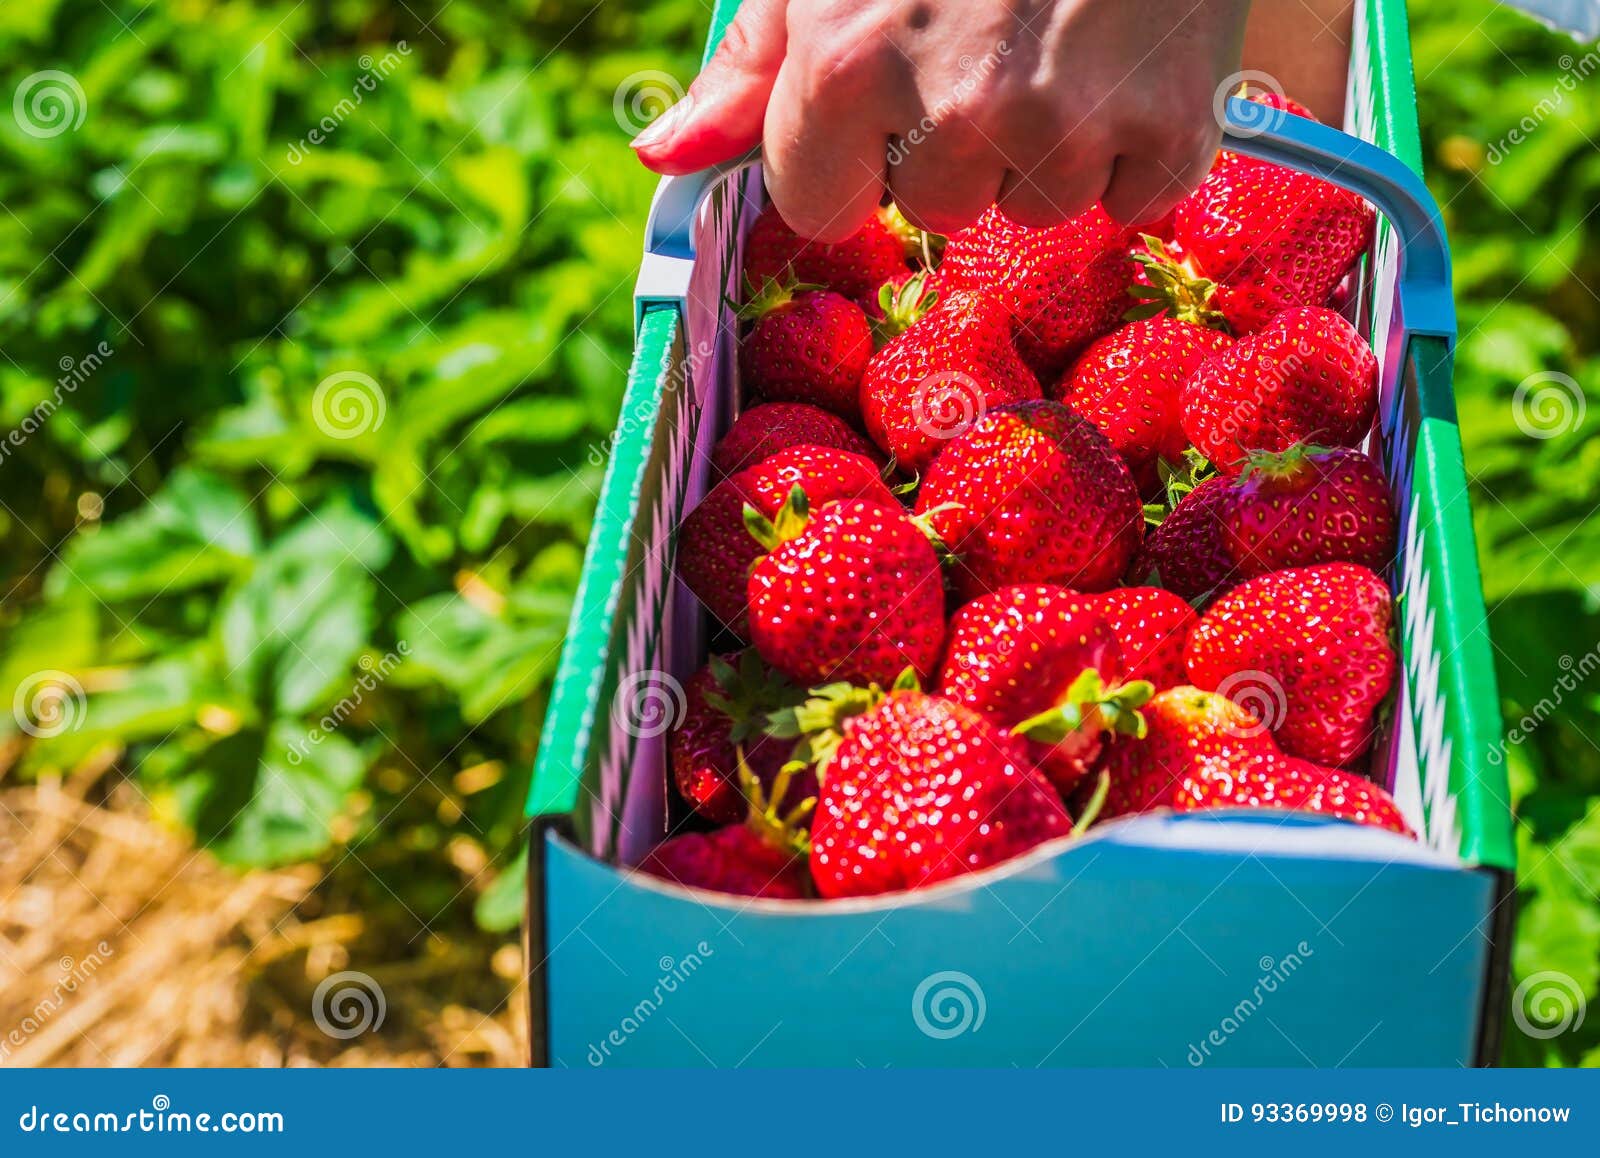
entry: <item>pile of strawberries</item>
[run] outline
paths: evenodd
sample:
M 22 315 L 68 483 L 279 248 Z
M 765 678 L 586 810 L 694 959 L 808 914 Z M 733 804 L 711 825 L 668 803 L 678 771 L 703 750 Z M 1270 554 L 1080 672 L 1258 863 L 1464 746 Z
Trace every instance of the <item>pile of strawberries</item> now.
M 1363 777 L 1396 676 L 1391 593 L 1379 574 L 1396 551 L 1396 512 L 1382 469 L 1358 448 L 1374 426 L 1378 367 L 1366 343 L 1337 310 L 1349 272 L 1371 243 L 1374 211 L 1354 194 L 1290 170 L 1224 151 L 1200 190 L 1157 226 L 1122 228 L 1098 208 L 1055 228 L 1022 228 L 996 208 L 948 240 L 921 235 L 891 207 L 849 240 L 828 246 L 799 239 L 770 208 L 747 237 L 740 365 L 746 408 L 714 450 L 715 484 L 680 526 L 677 573 L 719 622 L 719 653 L 686 684 L 686 712 L 669 739 L 673 782 L 701 823 L 661 844 L 639 868 L 681 884 L 764 898 L 847 897 L 919 888 L 1000 862 L 1101 819 L 1161 809 L 1264 808 L 1314 812 L 1411 835 L 1390 796 Z

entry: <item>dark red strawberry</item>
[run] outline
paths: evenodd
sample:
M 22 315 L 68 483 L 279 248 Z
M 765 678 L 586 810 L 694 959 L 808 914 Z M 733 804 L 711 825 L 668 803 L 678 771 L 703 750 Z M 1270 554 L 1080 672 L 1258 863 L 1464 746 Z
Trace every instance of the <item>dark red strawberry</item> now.
M 819 754 L 823 788 L 812 825 L 811 871 L 822 897 L 868 896 L 921 887 L 999 864 L 1043 842 L 1072 833 L 1072 820 L 1048 781 L 1029 761 L 1023 744 L 962 703 L 905 688 L 883 696 L 838 686 L 774 721 L 781 736 L 808 735 Z
M 1050 393 L 1096 424 L 1127 464 L 1144 496 L 1153 497 L 1161 490 L 1158 462 L 1180 463 L 1189 441 L 1181 426 L 1180 393 L 1187 381 L 1211 355 L 1231 344 L 1231 339 L 1220 331 L 1166 317 L 1155 317 L 1126 324 L 1092 344 Z
M 1132 253 L 1140 268 L 1129 293 L 1142 303 L 1127 313 L 1133 319 L 1163 317 L 1237 335 L 1253 334 L 1293 305 L 1259 284 L 1248 282 L 1237 285 L 1220 284 L 1202 275 L 1194 259 L 1185 255 L 1179 243 L 1163 240 L 1160 236 L 1147 232 Z
M 1119 640 L 1125 679 L 1132 681 L 1148 681 L 1158 690 L 1187 683 L 1182 654 L 1189 634 L 1199 619 L 1191 605 L 1173 592 L 1153 587 L 1126 587 L 1113 589 L 1090 598 L 1090 605 L 1108 624 Z
M 908 666 L 925 679 L 936 669 L 944 636 L 944 594 L 938 557 L 925 532 L 893 502 L 846 500 L 809 507 L 805 493 L 798 486 L 773 520 L 754 515 L 746 525 L 768 551 L 749 573 L 748 588 L 750 639 L 766 662 L 804 687 L 837 680 L 888 685 Z
M 1392 597 L 1382 579 L 1368 568 L 1348 563 L 1334 563 L 1275 572 L 1245 581 L 1213 604 L 1192 632 L 1184 656 L 1191 680 L 1200 687 L 1272 705 L 1263 715 L 1285 752 L 1327 766 L 1348 766 L 1363 756 L 1373 743 L 1377 713 L 1393 685 L 1397 663 L 1391 639 Z
M 987 210 L 973 226 L 949 237 L 939 269 L 942 282 L 952 290 L 968 289 L 992 293 L 1016 316 L 1019 352 L 1041 378 L 1053 378 L 1091 342 L 1115 328 L 1132 302 L 1127 292 L 1135 268 L 1127 249 L 1137 232 L 1114 222 L 1099 206 L 1072 220 L 1049 228 L 1027 228 L 1009 220 L 997 206 Z
M 866 430 L 901 469 L 921 474 L 953 439 L 965 432 L 977 418 L 996 406 L 1040 397 L 1039 384 L 1011 345 L 1011 316 L 992 298 L 973 292 L 954 292 L 877 353 L 869 362 L 862 382 L 861 403 Z
M 836 415 L 817 407 L 801 403 L 770 403 L 749 408 L 740 416 L 713 448 L 712 464 L 718 481 L 790 447 L 806 444 L 850 452 L 880 463 L 879 452 L 873 443 Z
M 1248 578 L 1275 570 L 1331 562 L 1352 562 L 1380 571 L 1395 558 L 1397 528 L 1387 480 L 1379 463 L 1357 450 L 1315 448 L 1299 444 L 1279 454 L 1263 452 L 1251 456 L 1247 468 L 1232 490 L 1221 520 L 1223 538 L 1241 576 Z
M 801 282 L 817 284 L 849 298 L 864 307 L 875 301 L 881 285 L 904 275 L 906 268 L 904 243 L 887 225 L 881 215 L 874 217 L 853 236 L 839 243 L 825 244 L 802 238 L 790 229 L 774 207 L 769 206 L 756 218 L 745 240 L 743 274 L 756 285 L 790 276 Z
M 1240 580 L 1222 536 L 1221 518 L 1231 495 L 1228 479 L 1213 476 L 1197 484 L 1145 538 L 1144 545 L 1128 573 L 1133 582 L 1156 583 L 1199 607 Z
M 1144 522 L 1143 504 L 1127 467 L 1095 425 L 1058 402 L 1036 401 L 998 407 L 978 419 L 966 433 L 953 440 L 931 467 L 918 494 L 917 508 L 957 558 L 950 571 L 958 592 L 967 600 L 1015 583 L 1054 583 L 1089 592 L 1116 585 L 1141 542 Z
M 803 485 L 819 504 L 843 498 L 864 498 L 890 505 L 897 500 L 878 474 L 877 464 L 862 456 L 818 446 L 801 444 L 782 451 L 714 486 L 680 525 L 677 556 L 679 577 L 719 620 L 740 635 L 746 634 L 745 601 L 749 570 L 763 552 L 746 529 L 744 509 L 748 505 L 767 518 L 776 517 L 795 485 Z
M 739 345 L 741 379 L 756 398 L 773 402 L 786 401 L 814 404 L 854 421 L 859 415 L 860 384 L 873 348 L 871 325 L 861 307 L 837 293 L 799 289 L 788 283 L 769 281 L 740 310 L 739 317 L 752 323 Z
M 680 723 L 669 735 L 668 748 L 674 783 L 687 803 L 700 815 L 719 824 L 735 823 L 746 814 L 748 803 L 738 775 L 738 748 L 741 744 L 749 767 L 764 787 L 770 788 L 789 755 L 789 748 L 763 732 L 767 714 L 802 701 L 804 695 L 763 666 L 752 648 L 738 655 L 715 656 L 684 684 L 684 709 Z M 817 792 L 814 779 L 803 777 L 791 782 L 788 802 L 790 806 Z
M 938 692 L 973 708 L 1000 726 L 1030 740 L 1030 756 L 1062 794 L 1072 790 L 1099 757 L 1106 734 L 1136 734 L 1143 727 L 1137 709 L 1154 690 L 1146 683 L 1124 684 L 1120 641 L 1095 607 L 1096 598 L 1047 584 L 1007 587 L 969 602 L 951 620 Z
M 673 837 L 660 844 L 639 864 L 639 871 L 688 887 L 711 890 L 741 896 L 783 900 L 802 900 L 812 896 L 808 866 L 809 842 L 799 826 L 816 804 L 810 797 L 784 814 L 776 802 L 769 800 L 747 767 L 739 771 L 749 801 L 747 821 L 704 833 L 691 833 Z M 789 793 L 789 773 L 780 773 L 772 788 L 779 799 Z
M 1359 443 L 1370 429 L 1376 408 L 1377 362 L 1367 344 L 1347 321 L 1328 309 L 1300 308 L 1281 313 L 1265 328 L 1209 359 L 1189 380 L 1181 393 L 1182 427 L 1196 448 L 1226 474 L 1238 474 L 1253 450 L 1281 451 L 1304 440 L 1347 447 Z

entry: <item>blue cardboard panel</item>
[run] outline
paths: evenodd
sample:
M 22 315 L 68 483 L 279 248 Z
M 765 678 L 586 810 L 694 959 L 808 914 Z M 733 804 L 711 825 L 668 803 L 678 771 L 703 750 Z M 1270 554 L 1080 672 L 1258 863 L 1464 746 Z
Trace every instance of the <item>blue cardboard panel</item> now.
M 592 860 L 556 836 L 549 836 L 547 932 L 551 1064 L 570 1066 L 933 1066 L 1138 1065 L 1195 1066 L 1468 1065 L 1473 1061 L 1477 1027 L 1465 1012 L 1479 1007 L 1488 946 L 1480 921 L 1491 903 L 1492 877 L 1456 866 L 1387 834 L 1305 818 L 1152 817 L 1108 825 L 1096 838 L 1045 849 L 1003 868 L 922 893 L 822 906 L 750 902 L 671 889 Z

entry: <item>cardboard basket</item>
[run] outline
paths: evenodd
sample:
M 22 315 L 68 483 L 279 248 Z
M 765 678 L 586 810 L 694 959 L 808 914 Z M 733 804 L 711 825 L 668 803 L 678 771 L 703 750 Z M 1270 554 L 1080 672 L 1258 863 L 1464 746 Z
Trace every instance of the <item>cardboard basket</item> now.
M 1232 101 L 1228 146 L 1315 173 L 1366 195 L 1383 218 L 1352 309 L 1381 363 L 1380 452 L 1402 512 L 1402 552 L 1389 577 L 1399 600 L 1403 684 L 1373 771 L 1394 793 L 1421 840 L 1308 816 L 1257 812 L 1140 816 L 1101 824 L 1082 840 L 1046 845 L 1011 863 L 918 892 L 843 903 L 752 902 L 682 889 L 626 871 L 682 817 L 670 806 L 663 747 L 687 678 L 705 658 L 706 617 L 672 573 L 676 526 L 712 483 L 709 450 L 730 420 L 736 391 L 733 323 L 723 299 L 735 290 L 741 239 L 763 196 L 756 168 L 664 180 L 651 215 L 637 298 L 637 348 L 531 790 L 528 930 L 534 1062 L 553 1065 L 1456 1065 L 1492 1062 L 1497 1052 L 1508 948 L 1513 840 L 1504 770 L 1488 758 L 1500 726 L 1450 379 L 1454 321 L 1447 245 L 1435 205 L 1422 184 L 1404 4 L 1369 0 L 1358 7 L 1347 133 Z M 736 5 L 720 5 L 713 45 Z

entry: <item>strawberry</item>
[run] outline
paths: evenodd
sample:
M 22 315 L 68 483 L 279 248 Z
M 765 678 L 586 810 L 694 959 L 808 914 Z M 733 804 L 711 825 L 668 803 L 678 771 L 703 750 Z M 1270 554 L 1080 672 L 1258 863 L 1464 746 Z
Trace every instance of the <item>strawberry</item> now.
M 790 276 L 799 281 L 821 285 L 866 307 L 876 300 L 880 285 L 904 276 L 906 268 L 904 242 L 887 225 L 881 213 L 867 222 L 855 235 L 839 243 L 825 244 L 802 238 L 787 225 L 775 208 L 769 205 L 755 220 L 745 240 L 743 274 L 753 285 Z
M 873 348 L 871 327 L 861 306 L 836 293 L 769 280 L 739 311 L 739 318 L 753 322 L 739 346 L 740 375 L 752 393 L 761 400 L 811 403 L 851 420 L 858 416 L 860 384 Z
M 820 503 L 846 498 L 864 498 L 891 505 L 896 501 L 872 461 L 862 456 L 804 443 L 781 451 L 714 486 L 681 523 L 677 555 L 679 574 L 686 585 L 722 623 L 741 635 L 745 635 L 746 587 L 750 569 L 763 552 L 746 529 L 744 511 L 747 504 L 767 519 L 776 517 L 795 485 L 803 485 Z
M 816 804 L 814 798 L 804 800 L 786 814 L 780 814 L 777 801 L 789 794 L 789 773 L 780 771 L 773 785 L 773 799 L 769 800 L 749 768 L 740 766 L 740 778 L 749 800 L 747 821 L 703 833 L 690 833 L 670 838 L 651 851 L 638 866 L 639 871 L 685 886 L 749 897 L 798 901 L 812 896 L 808 868 L 809 841 L 797 826 Z
M 1377 571 L 1387 567 L 1395 555 L 1397 528 L 1387 480 L 1379 463 L 1357 450 L 1316 448 L 1298 444 L 1279 454 L 1263 452 L 1251 456 L 1245 472 L 1232 488 L 1220 522 L 1224 541 L 1241 577 L 1248 578 L 1282 569 L 1337 561 L 1357 563 Z
M 1001 863 L 1041 843 L 1073 832 L 1073 821 L 1048 782 L 1029 761 L 1023 744 L 968 706 L 940 696 L 924 694 L 901 680 L 889 694 L 839 685 L 823 689 L 803 706 L 774 717 L 773 729 L 779 736 L 805 736 L 817 756 L 823 787 L 811 829 L 811 871 L 819 893 L 826 898 L 873 895 L 921 887 Z
M 1368 780 L 1339 769 L 1322 767 L 1311 762 L 1285 756 L 1283 764 L 1313 782 L 1308 795 L 1292 806 L 1298 809 L 1331 816 L 1386 829 L 1410 837 L 1415 835 L 1390 794 Z
M 1128 573 L 1133 581 L 1156 583 L 1199 607 L 1241 579 L 1222 537 L 1221 518 L 1230 497 L 1229 479 L 1213 476 L 1197 484 L 1145 538 L 1143 547 Z
M 861 405 L 867 431 L 901 469 L 923 473 L 950 440 L 964 433 L 977 418 L 996 405 L 1040 398 L 1039 383 L 1017 355 L 1011 341 L 1011 316 L 992 298 L 973 292 L 955 292 L 881 349 L 868 363 L 861 386 Z
M 1189 441 L 1181 426 L 1179 398 L 1183 386 L 1210 356 L 1232 343 L 1221 331 L 1169 318 L 1152 317 L 1125 325 L 1093 343 L 1051 390 L 1050 396 L 1065 403 L 1099 427 L 1128 466 L 1145 497 L 1153 497 L 1160 489 L 1158 462 L 1180 463 Z
M 951 573 L 958 592 L 967 600 L 1015 583 L 1055 583 L 1091 592 L 1111 587 L 1119 580 L 1141 541 L 1144 509 L 1130 473 L 1103 434 L 1091 423 L 1060 403 L 1040 400 L 1002 406 L 983 415 L 936 459 L 919 492 L 916 508 L 957 558 Z
M 1376 714 L 1393 685 L 1397 664 L 1391 640 L 1392 598 L 1382 579 L 1368 568 L 1350 563 L 1333 563 L 1274 572 L 1245 581 L 1211 606 L 1190 636 L 1185 652 L 1186 669 L 1195 685 L 1241 698 L 1261 698 L 1268 708 L 1262 714 L 1285 752 L 1328 766 L 1349 766 L 1368 752 L 1374 737 Z
M 802 698 L 788 682 L 764 669 L 752 648 L 737 656 L 714 656 L 685 683 L 682 719 L 667 739 L 673 780 L 684 800 L 700 815 L 719 824 L 734 823 L 744 816 L 748 805 L 738 780 L 738 751 L 740 745 L 750 768 L 764 786 L 770 787 L 789 755 L 786 747 L 761 731 L 768 713 L 797 702 Z M 795 803 L 816 791 L 815 781 L 804 778 L 793 782 L 789 794 Z
M 1136 709 L 1154 690 L 1144 682 L 1122 685 L 1123 663 L 1118 637 L 1094 608 L 1094 598 L 1048 584 L 1007 587 L 969 602 L 951 620 L 938 692 L 979 711 L 996 724 L 1030 740 L 1030 756 L 1062 794 L 1073 789 L 1100 754 L 1104 733 L 1136 734 L 1143 724 Z
M 748 587 L 750 639 L 765 661 L 803 687 L 838 680 L 887 684 L 908 666 L 925 679 L 937 666 L 944 634 L 944 597 L 939 560 L 925 532 L 893 502 L 847 499 L 810 508 L 806 492 L 797 485 L 776 517 L 769 520 L 752 510 L 746 526 L 768 552 L 749 573 Z
M 1185 683 L 1187 678 L 1183 662 L 1183 649 L 1198 617 L 1188 603 L 1172 592 L 1153 587 L 1125 587 L 1110 590 L 1090 598 L 1090 605 L 1108 624 L 1118 639 L 1123 660 L 1124 678 L 1131 681 L 1148 681 L 1158 690 Z
M 1226 474 L 1237 474 L 1253 450 L 1281 451 L 1300 441 L 1314 440 L 1340 446 L 1354 446 L 1369 432 L 1376 409 L 1377 363 L 1368 345 L 1345 319 L 1329 310 L 1301 307 L 1279 314 L 1266 328 L 1224 350 L 1203 364 L 1183 389 L 1180 401 L 1183 429 L 1198 450 Z
M 713 448 L 712 461 L 716 479 L 726 478 L 781 451 L 797 445 L 807 444 L 849 452 L 879 462 L 879 452 L 871 442 L 834 413 L 803 403 L 769 403 L 752 407 L 741 414 Z
M 1136 232 L 1116 223 L 1098 206 L 1070 221 L 1052 227 L 1031 229 L 1014 223 L 996 205 L 985 212 L 974 225 L 949 237 L 940 268 L 941 279 L 949 289 L 986 291 L 996 295 L 1017 319 L 1019 352 L 1041 378 L 1053 377 L 1090 343 L 1115 328 L 1132 301 L 1126 293 L 1135 269 L 1127 249 Z
M 1219 284 L 1200 273 L 1195 259 L 1186 255 L 1178 242 L 1165 240 L 1158 234 L 1146 233 L 1132 255 L 1140 268 L 1129 293 L 1142 302 L 1126 315 L 1132 319 L 1167 318 L 1237 335 L 1252 335 L 1293 304 L 1282 299 L 1278 294 L 1252 281 L 1237 285 Z

